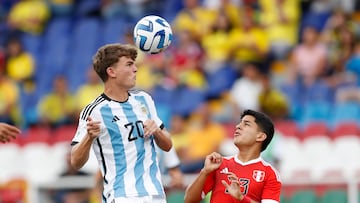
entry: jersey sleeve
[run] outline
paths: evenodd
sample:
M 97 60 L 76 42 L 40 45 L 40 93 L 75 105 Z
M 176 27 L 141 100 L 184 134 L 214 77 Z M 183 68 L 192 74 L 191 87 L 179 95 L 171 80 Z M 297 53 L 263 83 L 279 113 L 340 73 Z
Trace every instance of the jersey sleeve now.
M 98 114 L 94 111 L 89 114 L 84 115 L 84 109 L 80 114 L 80 116 L 77 129 L 74 137 L 72 140 L 71 146 L 72 145 L 76 145 L 74 144 L 78 143 L 86 136 L 87 132 L 87 118 L 88 116 L 92 118 L 93 121 L 101 121 L 100 115 Z M 103 126 L 100 127 L 103 128 Z
M 180 161 L 178 157 L 174 148 L 173 146 L 168 152 L 163 152 L 163 162 L 164 164 L 167 169 L 176 167 L 177 166 L 180 164 Z
M 262 202 L 267 202 L 264 200 L 273 200 L 279 202 L 280 200 L 281 185 L 281 181 L 279 176 L 276 170 L 271 167 L 270 166 L 268 172 L 269 176 L 266 181 L 264 187 L 262 195 Z
M 84 110 L 80 113 L 80 115 L 78 125 L 75 135 L 72 140 L 72 143 L 70 144 L 74 145 L 78 143 L 85 137 L 87 133 L 87 130 L 86 123 L 87 125 L 86 118 L 85 119 L 83 118 Z

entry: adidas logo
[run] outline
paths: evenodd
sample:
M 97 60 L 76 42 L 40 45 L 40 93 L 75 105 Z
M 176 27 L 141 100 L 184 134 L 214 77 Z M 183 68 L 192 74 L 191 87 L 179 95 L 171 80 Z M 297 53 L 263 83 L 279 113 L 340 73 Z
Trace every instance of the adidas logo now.
M 225 168 L 224 168 L 219 172 L 225 174 L 229 173 L 229 171 L 227 167 Z
M 116 122 L 120 120 L 116 115 L 115 115 L 112 120 L 112 122 Z

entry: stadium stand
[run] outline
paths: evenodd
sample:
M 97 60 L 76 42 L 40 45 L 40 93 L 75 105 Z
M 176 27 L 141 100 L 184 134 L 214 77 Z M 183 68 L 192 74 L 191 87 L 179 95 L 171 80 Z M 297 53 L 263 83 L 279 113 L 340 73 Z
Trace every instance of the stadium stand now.
M 350 82 L 342 79 L 339 75 L 350 74 L 352 79 L 358 77 L 357 68 L 358 56 L 355 46 L 360 38 L 360 9 L 354 5 L 350 13 L 341 12 L 341 6 L 333 6 L 330 2 L 336 1 L 306 1 L 296 0 L 298 10 L 290 15 L 299 15 L 298 22 L 290 22 L 297 26 L 297 43 L 291 46 L 298 46 L 303 28 L 310 25 L 315 27 L 320 33 L 322 39 L 321 43 L 327 48 L 327 71 L 306 88 L 296 83 L 292 85 L 286 82 L 291 70 L 291 50 L 287 59 L 267 59 L 268 53 L 264 53 L 265 63 L 270 67 L 277 62 L 282 64 L 282 70 L 269 70 L 268 74 L 278 90 L 285 94 L 290 108 L 287 116 L 275 121 L 275 127 L 282 135 L 282 157 L 278 168 L 283 181 L 283 192 L 281 203 L 354 203 L 349 191 L 357 191 L 355 199 L 360 202 L 359 180 L 360 176 L 360 164 L 358 156 L 360 152 L 360 100 L 357 96 L 345 101 L 339 101 L 336 95 L 340 89 L 349 88 L 359 91 L 360 79 Z M 119 16 L 111 18 L 104 18 L 101 13 L 101 5 L 99 0 L 74 0 L 74 11 L 66 16 L 51 16 L 43 32 L 36 35 L 21 32 L 21 37 L 25 50 L 32 54 L 36 62 L 35 76 L 36 88 L 34 92 L 28 92 L 19 84 L 21 96 L 20 109 L 24 120 L 20 124 L 24 131 L 13 143 L 0 144 L 0 202 L 20 202 L 32 203 L 41 202 L 32 192 L 36 189 L 36 185 L 55 180 L 65 165 L 65 156 L 69 149 L 69 145 L 76 130 L 75 124 L 63 126 L 53 129 L 39 125 L 36 106 L 40 98 L 51 90 L 53 79 L 60 74 L 65 75 L 70 83 L 70 92 L 75 93 L 78 87 L 86 81 L 86 73 L 91 65 L 91 58 L 98 47 L 106 43 L 125 42 L 125 35 L 132 32 L 133 23 Z M 196 67 L 206 78 L 207 88 L 193 89 L 177 83 L 180 79 L 170 73 L 169 68 L 163 69 L 155 62 L 144 57 L 151 68 L 149 72 L 161 75 L 156 86 L 149 90 L 158 106 L 158 113 L 168 127 L 174 113 L 190 116 L 199 104 L 211 98 L 215 98 L 229 90 L 236 79 L 242 77 L 238 74 L 242 64 L 238 64 L 230 59 L 224 68 L 206 75 L 201 67 Z M 10 9 L 17 1 L 6 0 L 0 2 L 0 49 L 3 50 L 7 36 L 20 34 L 7 25 L 6 16 Z M 168 0 L 159 2 L 159 14 L 172 23 L 184 6 L 184 1 Z M 225 153 L 233 153 L 232 138 L 234 130 L 234 122 L 221 123 L 226 129 L 228 137 L 223 142 L 221 150 Z M 240 9 L 249 2 L 254 3 L 247 7 L 254 16 L 261 16 L 261 1 L 252 1 L 242 0 L 243 5 L 235 5 Z M 182 202 L 184 191 L 168 192 L 168 203 Z M 83 169 L 94 174 L 98 169 L 94 155 Z M 166 54 L 166 59 L 173 59 L 172 49 L 180 47 L 176 40 L 176 31 L 174 41 Z M 216 8 L 215 1 L 200 0 L 201 8 Z M 297 187 L 293 190 L 293 185 L 309 187 L 307 191 Z M 337 190 L 330 187 L 338 184 L 345 186 Z M 308 185 L 326 188 L 321 192 Z M 197 43 L 202 39 L 197 36 L 190 42 Z M 200 58 L 195 64 L 201 64 L 207 58 Z M 352 180 L 356 182 L 356 189 L 353 188 Z M 193 174 L 184 174 L 188 177 Z

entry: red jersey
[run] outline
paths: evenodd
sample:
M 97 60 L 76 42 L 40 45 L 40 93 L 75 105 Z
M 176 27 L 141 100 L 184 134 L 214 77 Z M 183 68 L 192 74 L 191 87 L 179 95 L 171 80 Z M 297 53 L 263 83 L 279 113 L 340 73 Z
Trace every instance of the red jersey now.
M 280 202 L 280 197 L 281 183 L 280 178 L 277 172 L 271 165 L 260 158 L 255 159 L 244 163 L 239 160 L 236 155 L 231 157 L 224 157 L 222 162 L 219 168 L 208 175 L 205 184 L 203 188 L 203 195 L 207 194 L 208 192 L 212 191 L 211 199 L 210 203 L 217 203 L 221 202 L 224 203 L 239 202 L 229 194 L 227 194 L 225 186 L 220 182 L 225 179 L 230 185 L 230 182 L 227 177 L 227 172 L 233 172 L 239 179 L 241 190 L 242 193 L 251 199 L 261 203 L 261 200 L 269 200 L 269 202 Z

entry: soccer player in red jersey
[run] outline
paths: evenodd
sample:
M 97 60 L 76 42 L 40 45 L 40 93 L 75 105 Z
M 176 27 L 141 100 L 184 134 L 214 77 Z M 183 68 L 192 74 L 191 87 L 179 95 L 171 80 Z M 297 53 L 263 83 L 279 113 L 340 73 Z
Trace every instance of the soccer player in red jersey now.
M 278 173 L 270 164 L 266 162 L 260 157 L 260 153 L 266 149 L 273 137 L 274 133 L 274 125 L 269 117 L 262 113 L 251 110 L 247 110 L 242 113 L 240 123 L 236 126 L 236 130 L 234 136 L 234 143 L 239 150 L 237 155 L 230 157 L 223 157 L 218 153 L 214 152 L 206 157 L 203 168 L 193 183 L 188 186 L 185 196 L 185 203 L 199 202 L 205 197 L 208 192 L 212 191 L 210 203 L 279 203 L 280 199 L 281 182 Z

